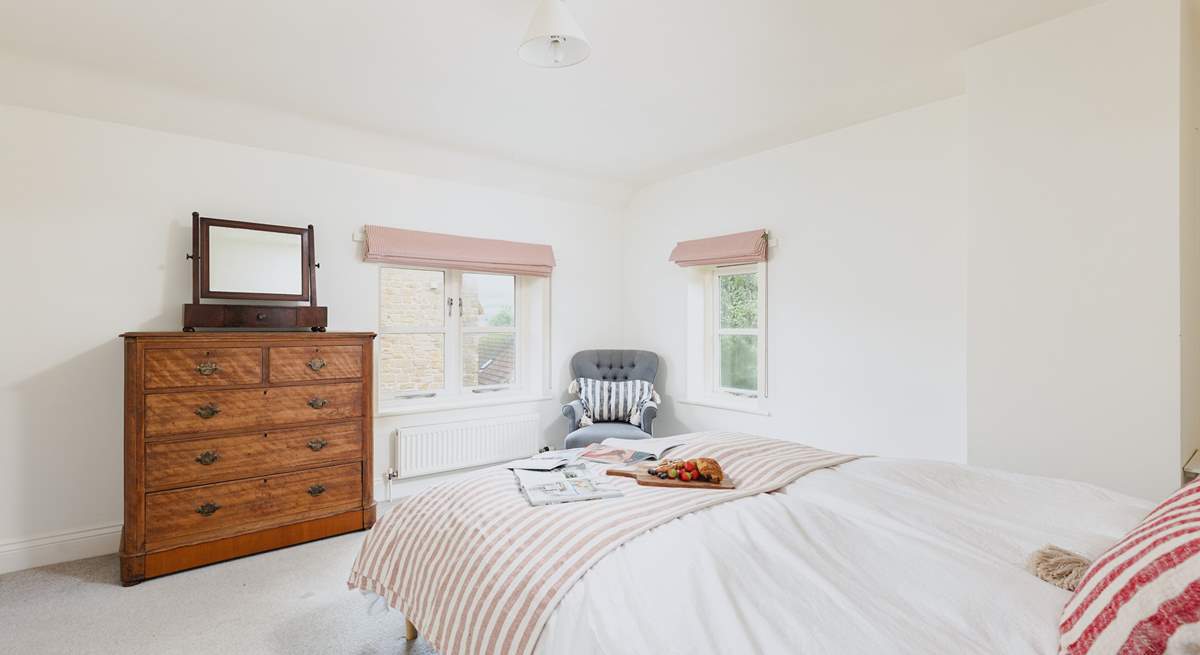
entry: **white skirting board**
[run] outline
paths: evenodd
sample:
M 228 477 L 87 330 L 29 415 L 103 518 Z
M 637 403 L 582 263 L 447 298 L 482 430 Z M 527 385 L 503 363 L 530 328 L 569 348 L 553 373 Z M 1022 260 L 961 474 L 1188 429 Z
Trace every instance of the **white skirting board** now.
M 64 531 L 31 538 L 0 543 L 0 574 L 62 562 L 115 553 L 118 551 L 122 524 L 115 524 L 90 528 Z

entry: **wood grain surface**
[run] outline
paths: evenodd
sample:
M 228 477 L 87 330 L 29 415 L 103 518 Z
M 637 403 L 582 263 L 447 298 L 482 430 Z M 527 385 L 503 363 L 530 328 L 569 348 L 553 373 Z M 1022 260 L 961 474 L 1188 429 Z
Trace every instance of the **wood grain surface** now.
M 145 397 L 145 433 L 147 437 L 176 434 L 188 434 L 250 428 L 263 424 L 279 424 L 267 415 L 267 389 L 248 389 L 248 390 L 202 391 L 168 394 L 152 394 Z
M 292 429 L 273 430 L 228 436 L 184 440 L 152 442 L 146 445 L 146 488 L 151 491 L 182 486 L 240 479 L 322 466 L 335 462 L 358 460 L 362 455 L 362 425 L 357 420 L 343 423 Z
M 285 523 L 293 519 L 313 515 L 328 514 L 337 509 L 349 510 L 361 508 L 361 464 L 357 463 L 252 479 L 146 494 L 146 546 L 148 550 L 194 541 L 197 536 L 212 538 Z M 206 515 L 200 511 L 207 503 L 218 508 Z M 312 494 L 318 487 L 323 490 Z
M 122 584 L 136 584 L 147 578 L 265 550 L 369 527 L 375 522 L 373 450 L 372 333 L 244 332 L 133 332 L 125 334 L 124 496 L 125 516 L 119 553 Z
M 145 389 L 217 386 L 229 386 L 255 384 L 262 382 L 262 366 L 263 352 L 261 348 L 188 348 L 184 349 L 159 349 L 147 351 L 145 359 Z
M 356 510 L 319 518 L 306 520 L 276 527 L 150 553 L 143 557 L 126 560 L 139 566 L 135 573 L 144 577 L 155 577 L 175 572 L 336 535 L 362 530 L 365 512 Z M 130 578 L 127 583 L 137 583 L 142 578 Z
M 312 385 L 270 388 L 266 394 L 266 409 L 273 424 L 289 424 L 314 421 L 320 421 L 363 416 L 363 383 L 349 383 Z
M 662 479 L 656 476 L 645 473 L 640 473 L 636 477 L 637 484 L 644 486 L 674 488 L 713 489 L 736 489 L 734 483 L 728 478 L 724 478 L 721 483 L 702 482 L 694 481 L 684 481 L 677 479 Z
M 269 349 L 270 382 L 274 383 L 285 382 L 316 381 L 362 377 L 363 348 L 357 345 L 324 346 L 316 345 L 300 347 L 274 347 Z

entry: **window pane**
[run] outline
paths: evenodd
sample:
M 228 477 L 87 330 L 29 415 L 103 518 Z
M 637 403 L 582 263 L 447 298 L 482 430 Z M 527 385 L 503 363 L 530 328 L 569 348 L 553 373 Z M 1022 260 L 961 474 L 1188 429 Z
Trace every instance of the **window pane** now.
M 758 306 L 758 294 L 757 275 L 753 273 L 736 275 L 718 276 L 720 288 L 720 327 L 738 329 L 758 328 L 757 312 Z
M 392 268 L 381 268 L 381 324 L 383 329 L 443 328 L 445 322 L 446 308 L 444 292 L 444 273 L 440 271 Z
M 463 374 L 462 383 L 464 387 L 468 387 L 510 384 L 514 381 L 516 336 L 511 333 L 464 334 L 463 341 Z
M 515 305 L 515 276 L 463 273 L 462 278 L 461 300 L 463 304 L 462 311 L 462 326 L 467 327 L 511 327 L 515 325 L 514 309 Z
M 388 334 L 380 337 L 380 382 L 381 392 L 387 394 L 439 390 L 445 388 L 444 363 L 444 334 L 415 333 L 411 334 Z
M 721 335 L 720 340 L 720 386 L 726 388 L 753 391 L 757 391 L 757 337 L 752 335 Z

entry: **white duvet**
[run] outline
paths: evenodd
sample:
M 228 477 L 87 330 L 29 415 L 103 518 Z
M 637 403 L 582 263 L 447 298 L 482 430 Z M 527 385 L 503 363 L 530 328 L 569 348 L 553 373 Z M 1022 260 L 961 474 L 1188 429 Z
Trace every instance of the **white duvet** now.
M 587 573 L 565 597 L 538 641 L 538 655 L 643 654 L 886 654 L 1057 653 L 1057 617 L 1070 594 L 1035 578 L 1022 567 L 1031 552 L 1050 542 L 1095 558 L 1150 511 L 1152 504 L 1086 484 L 1005 473 L 945 463 L 869 458 L 807 475 L 779 492 L 734 501 L 683 517 L 626 543 Z

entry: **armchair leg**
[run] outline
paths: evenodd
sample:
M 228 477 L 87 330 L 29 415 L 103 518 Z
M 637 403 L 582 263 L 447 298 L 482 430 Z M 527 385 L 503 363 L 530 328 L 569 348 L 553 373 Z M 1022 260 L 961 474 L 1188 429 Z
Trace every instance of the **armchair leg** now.
M 411 642 L 418 638 L 418 633 L 417 629 L 414 624 L 410 621 L 406 619 L 406 640 Z

